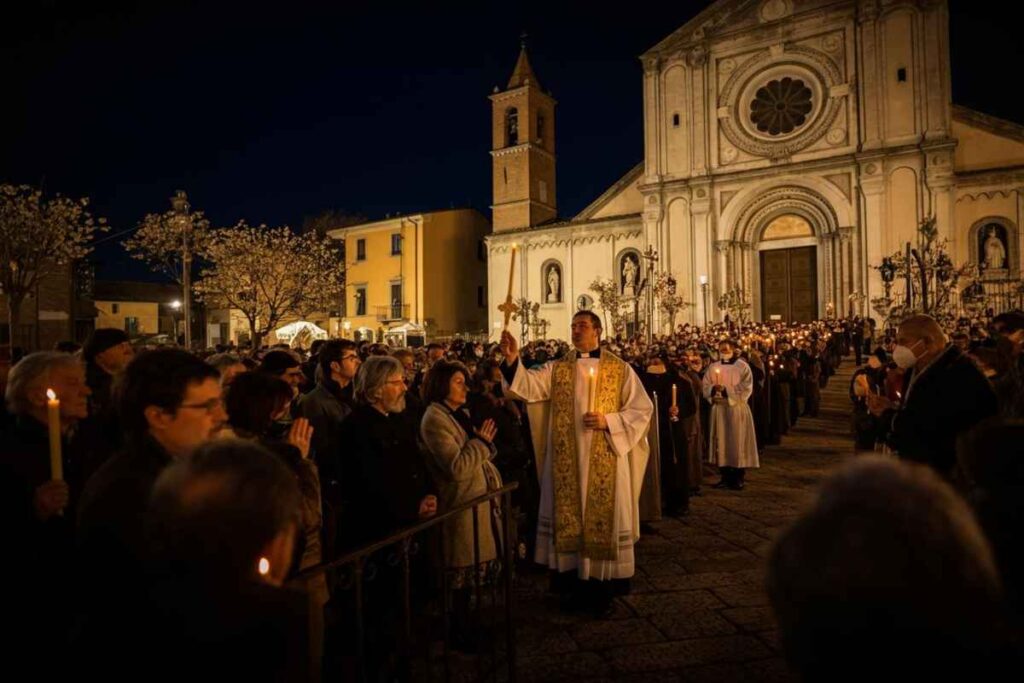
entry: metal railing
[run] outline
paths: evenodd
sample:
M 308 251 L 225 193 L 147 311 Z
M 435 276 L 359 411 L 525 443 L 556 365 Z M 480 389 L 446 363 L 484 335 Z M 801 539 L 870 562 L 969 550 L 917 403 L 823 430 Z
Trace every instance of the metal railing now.
M 515 631 L 512 616 L 513 567 L 515 562 L 511 493 L 519 486 L 515 481 L 463 504 L 329 561 L 303 570 L 295 577 L 300 581 L 325 573 L 329 585 L 352 592 L 355 628 L 354 676 L 357 681 L 374 680 L 377 674 L 366 671 L 368 666 L 377 666 L 379 662 L 366 662 L 366 646 L 365 583 L 374 580 L 377 573 L 373 566 L 376 555 L 391 547 L 397 547 L 399 555 L 388 558 L 401 566 L 402 641 L 400 651 L 411 653 L 414 645 L 411 556 L 416 552 L 415 537 L 437 529 L 441 582 L 440 608 L 443 625 L 443 676 L 445 681 L 451 680 L 450 658 L 451 616 L 447 607 L 450 590 L 448 568 L 444 567 L 445 522 L 470 510 L 472 518 L 474 569 L 470 584 L 476 598 L 475 633 L 480 633 L 484 581 L 480 572 L 480 533 L 477 507 L 501 498 L 501 543 L 496 545 L 501 561 L 499 573 L 502 585 L 504 618 L 505 660 L 508 681 L 516 682 L 516 654 Z M 499 668 L 496 625 L 496 581 L 491 581 L 490 666 L 484 670 L 482 654 L 478 653 L 476 664 L 476 680 L 496 679 Z M 431 654 L 428 647 L 424 658 L 428 671 L 433 671 Z M 350 572 L 350 581 L 331 581 L 343 572 Z
M 390 305 L 376 306 L 376 319 L 382 322 L 408 320 L 411 309 L 411 304 L 392 304 Z

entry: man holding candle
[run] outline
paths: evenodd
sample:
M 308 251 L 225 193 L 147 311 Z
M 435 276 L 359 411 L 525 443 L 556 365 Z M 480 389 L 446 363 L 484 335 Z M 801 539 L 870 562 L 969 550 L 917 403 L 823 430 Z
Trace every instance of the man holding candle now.
M 703 380 L 703 395 L 711 404 L 709 460 L 720 468 L 722 479 L 713 488 L 744 489 L 745 469 L 759 467 L 759 459 L 754 422 L 748 401 L 753 392 L 753 374 L 746 362 L 739 358 L 735 342 L 723 339 L 719 344 L 719 360 L 709 366 Z
M 634 574 L 634 545 L 639 537 L 638 501 L 648 457 L 647 432 L 654 408 L 635 372 L 624 361 L 600 347 L 601 319 L 591 311 L 578 311 L 572 319 L 572 343 L 576 350 L 565 358 L 528 371 L 520 362 L 518 342 L 507 330 L 502 334 L 502 349 L 506 359 L 501 369 L 513 393 L 530 403 L 546 403 L 551 419 L 530 423 L 550 425 L 541 442 L 546 443 L 535 559 L 560 574 L 576 577 L 565 604 L 568 608 L 587 608 L 600 617 L 611 611 L 614 594 L 613 580 L 626 580 Z

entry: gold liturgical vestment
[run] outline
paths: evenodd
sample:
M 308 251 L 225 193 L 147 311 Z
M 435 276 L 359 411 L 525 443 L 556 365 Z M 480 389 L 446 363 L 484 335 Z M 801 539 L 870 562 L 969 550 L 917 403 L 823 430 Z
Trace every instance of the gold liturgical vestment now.
M 537 435 L 534 443 L 542 443 L 542 486 L 536 560 L 560 571 L 577 570 L 582 578 L 613 579 L 633 575 L 633 546 L 639 536 L 637 503 L 648 458 L 647 431 L 654 409 L 638 378 L 627 364 L 604 349 L 599 359 L 570 357 L 529 371 L 519 365 L 509 390 L 528 401 L 545 406 L 547 414 L 536 420 L 537 410 L 530 411 L 532 429 L 547 427 L 548 434 Z M 608 432 L 589 430 L 582 427 L 583 414 L 587 412 L 588 380 L 590 369 L 595 371 L 595 411 L 605 415 Z

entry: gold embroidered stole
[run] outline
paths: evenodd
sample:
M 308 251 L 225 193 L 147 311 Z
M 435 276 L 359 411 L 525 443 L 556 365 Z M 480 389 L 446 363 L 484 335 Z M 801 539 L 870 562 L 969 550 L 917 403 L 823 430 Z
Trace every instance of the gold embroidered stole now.
M 615 533 L 616 456 L 606 436 L 600 432 L 595 432 L 590 449 L 586 514 L 584 519 L 579 477 L 575 403 L 576 399 L 576 365 L 574 356 L 554 364 L 552 380 L 551 409 L 553 452 L 554 528 L 555 550 L 560 553 L 579 552 L 593 560 L 617 560 L 617 539 Z M 621 391 L 626 374 L 625 362 L 603 351 L 598 364 L 595 410 L 601 414 L 619 413 Z

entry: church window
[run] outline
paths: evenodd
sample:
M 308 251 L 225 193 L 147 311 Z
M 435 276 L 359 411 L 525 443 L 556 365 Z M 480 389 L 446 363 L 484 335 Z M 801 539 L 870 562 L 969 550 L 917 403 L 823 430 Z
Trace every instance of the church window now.
M 119 314 L 119 304 L 115 303 L 113 303 L 111 307 L 112 311 L 112 314 L 116 315 Z
M 902 67 L 897 70 L 897 78 L 898 82 L 907 82 L 907 69 L 904 67 Z
M 780 79 L 775 79 L 758 89 L 754 98 L 750 105 L 750 121 L 756 125 L 758 131 L 774 136 L 788 134 L 805 123 L 807 115 L 813 110 L 812 99 L 812 92 L 802 80 L 787 77 Z
M 518 144 L 518 110 L 514 107 L 510 107 L 506 112 L 506 147 L 514 146 Z
M 541 143 L 544 141 L 545 135 L 545 118 L 543 112 L 538 112 L 537 119 L 537 141 Z
M 504 182 L 507 186 L 508 182 L 508 172 L 507 167 L 503 167 L 503 172 Z
M 674 113 L 672 121 L 673 121 L 673 127 L 679 127 L 680 125 L 680 116 L 678 113 Z
M 356 261 L 366 260 L 366 239 L 358 239 L 356 243 L 357 249 Z
M 401 255 L 401 246 L 402 238 L 400 233 L 395 233 L 391 235 L 391 255 Z

